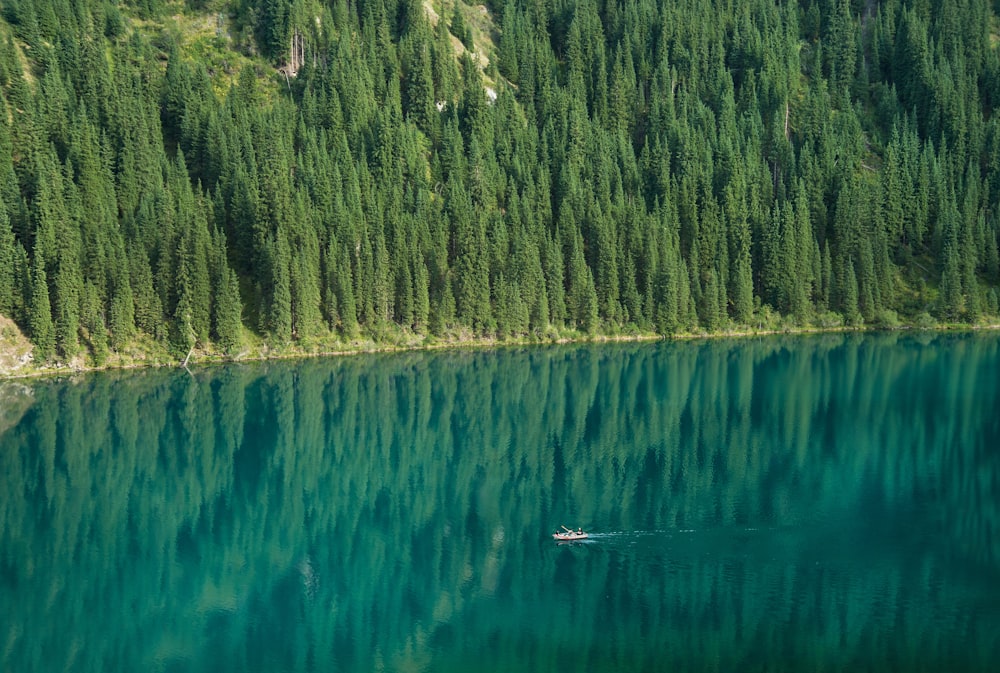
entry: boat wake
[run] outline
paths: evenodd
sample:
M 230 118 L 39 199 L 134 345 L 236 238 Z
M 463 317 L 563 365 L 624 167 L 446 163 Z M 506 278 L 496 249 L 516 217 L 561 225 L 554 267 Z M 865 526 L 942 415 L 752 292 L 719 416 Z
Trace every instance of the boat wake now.
M 585 543 L 588 550 L 635 557 L 660 558 L 669 557 L 678 562 L 682 559 L 729 558 L 771 558 L 776 548 L 783 548 L 795 540 L 796 529 L 762 527 L 729 526 L 709 527 L 703 528 L 664 528 L 641 530 L 618 530 L 590 532 L 588 538 L 574 544 Z
M 674 537 L 698 535 L 717 535 L 750 534 L 773 530 L 768 528 L 750 527 L 739 527 L 735 528 L 710 528 L 706 529 L 686 528 L 657 529 L 645 530 L 630 530 L 595 532 L 589 532 L 590 539 L 608 539 L 606 540 L 652 537 Z

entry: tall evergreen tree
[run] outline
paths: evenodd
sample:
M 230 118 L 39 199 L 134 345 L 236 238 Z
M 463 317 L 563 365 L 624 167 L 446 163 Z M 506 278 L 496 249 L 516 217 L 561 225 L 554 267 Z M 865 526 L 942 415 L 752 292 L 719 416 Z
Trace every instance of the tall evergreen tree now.
M 0 315 L 11 317 L 13 314 L 16 283 L 15 270 L 15 240 L 3 200 L 0 197 Z
M 34 358 L 36 362 L 43 363 L 54 355 L 55 347 L 55 331 L 53 325 L 47 275 L 46 274 L 44 257 L 36 251 L 33 267 L 31 298 L 29 309 L 29 327 L 31 339 L 34 345 Z

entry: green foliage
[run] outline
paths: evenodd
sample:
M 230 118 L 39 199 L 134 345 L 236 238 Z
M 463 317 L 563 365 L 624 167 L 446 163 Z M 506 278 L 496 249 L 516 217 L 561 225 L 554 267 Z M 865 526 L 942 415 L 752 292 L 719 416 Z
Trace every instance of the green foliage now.
M 1000 190 L 1000 127 L 993 116 L 1000 70 L 987 32 L 996 8 L 976 2 L 967 11 L 983 21 L 960 21 L 953 2 L 932 13 L 920 3 L 873 7 L 843 0 L 777 5 L 757 0 L 728 8 L 708 2 L 534 4 L 511 0 L 481 16 L 456 1 L 435 22 L 418 2 L 356 3 L 279 0 L 186 4 L 181 16 L 160 0 L 123 3 L 20 0 L 5 4 L 0 21 L 0 307 L 29 331 L 46 357 L 125 348 L 138 337 L 236 352 L 248 328 L 277 342 L 383 333 L 390 323 L 418 334 L 528 335 L 566 328 L 585 332 L 718 330 L 756 324 L 775 311 L 774 324 L 907 324 L 929 310 L 942 320 L 974 322 L 994 315 L 1000 272 L 996 203 Z M 472 45 L 472 21 L 483 41 Z
M 459 0 L 454 0 L 452 12 L 449 27 L 451 34 L 458 38 L 468 50 L 474 51 L 475 47 L 473 41 L 472 31 L 465 21 L 462 10 L 463 3 Z
M 52 318 L 47 277 L 44 266 L 44 257 L 36 253 L 31 284 L 31 298 L 29 308 L 28 324 L 31 339 L 35 346 L 35 361 L 43 362 L 54 354 L 55 346 L 55 333 Z
M 16 278 L 15 273 L 15 241 L 6 209 L 1 198 L 0 201 L 0 315 L 11 317 L 15 303 Z

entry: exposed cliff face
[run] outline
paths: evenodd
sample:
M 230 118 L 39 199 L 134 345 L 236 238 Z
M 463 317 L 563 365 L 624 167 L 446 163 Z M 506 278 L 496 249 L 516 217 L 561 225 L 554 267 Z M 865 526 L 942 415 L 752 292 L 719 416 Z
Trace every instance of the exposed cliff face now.
M 32 358 L 32 344 L 24 336 L 14 322 L 5 316 L 0 315 L 0 377 L 12 375 L 29 363 Z M 1 402 L 0 407 L 4 406 Z

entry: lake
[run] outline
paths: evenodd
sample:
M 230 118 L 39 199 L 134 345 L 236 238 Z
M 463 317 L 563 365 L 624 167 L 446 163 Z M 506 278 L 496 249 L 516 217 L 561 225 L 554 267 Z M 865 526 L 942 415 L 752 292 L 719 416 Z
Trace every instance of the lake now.
M 1000 660 L 1000 334 L 895 333 L 498 349 L 360 356 L 136 372 L 97 373 L 62 379 L 0 382 L 0 670 L 21 673 L 60 671 L 626 671 L 993 671 Z M 587 541 L 558 545 L 551 534 L 563 525 L 591 532 Z

